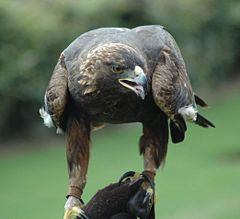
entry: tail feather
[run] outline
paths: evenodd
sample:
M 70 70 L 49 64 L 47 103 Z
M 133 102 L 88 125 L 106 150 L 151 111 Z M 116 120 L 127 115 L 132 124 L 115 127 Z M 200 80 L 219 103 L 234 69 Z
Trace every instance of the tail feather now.
M 215 125 L 205 118 L 198 113 L 197 115 L 197 119 L 196 119 L 195 123 L 205 128 L 207 128 L 211 127 L 215 128 Z
M 198 104 L 200 106 L 205 108 L 209 106 L 208 105 L 205 101 L 195 94 L 194 96 L 195 98 L 196 104 Z
M 170 120 L 170 130 L 171 138 L 173 143 L 178 143 L 183 141 L 185 137 L 185 133 L 187 129 L 187 127 L 185 121 L 181 115 L 179 114 L 174 117 L 174 121 L 172 120 Z

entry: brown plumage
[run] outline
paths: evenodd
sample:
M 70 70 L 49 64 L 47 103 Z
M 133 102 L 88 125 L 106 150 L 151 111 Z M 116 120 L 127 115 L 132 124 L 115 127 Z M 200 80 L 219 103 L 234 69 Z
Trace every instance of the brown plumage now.
M 137 173 L 130 171 L 123 175 L 119 183 L 110 184 L 110 185 L 98 191 L 91 199 L 83 208 L 84 213 L 88 218 L 95 219 L 134 219 L 138 218 L 145 219 L 154 219 L 154 210 L 153 203 L 154 195 L 153 193 L 154 187 L 150 179 L 142 174 Z M 82 218 L 81 216 L 76 218 Z
M 100 28 L 83 34 L 70 44 L 62 53 L 54 71 L 45 95 L 45 107 L 39 111 L 44 119 L 45 124 L 49 126 L 53 123 L 59 132 L 61 130 L 66 133 L 68 141 L 67 154 L 70 182 L 68 195 L 80 198 L 85 184 L 89 157 L 89 148 L 90 130 L 100 127 L 105 123 L 120 123 L 139 122 L 143 123 L 143 134 L 140 140 L 140 151 L 144 158 L 144 169 L 153 177 L 156 170 L 164 160 L 167 152 L 169 126 L 173 143 L 183 142 L 187 130 L 186 121 L 193 122 L 204 127 L 214 127 L 214 125 L 199 114 L 196 103 L 203 107 L 207 106 L 203 100 L 193 93 L 186 69 L 184 61 L 176 43 L 171 35 L 161 26 L 143 26 L 132 29 L 122 28 Z

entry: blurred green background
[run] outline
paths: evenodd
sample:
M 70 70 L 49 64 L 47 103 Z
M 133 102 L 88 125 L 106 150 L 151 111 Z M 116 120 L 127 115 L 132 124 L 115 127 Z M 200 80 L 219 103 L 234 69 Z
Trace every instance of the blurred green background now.
M 184 0 L 180 1 L 172 0 L 153 1 L 149 0 L 90 0 L 86 1 L 74 0 L 44 0 L 40 1 L 20 0 L 0 0 L 0 150 L 0 219 L 24 219 L 61 218 L 67 189 L 67 171 L 65 159 L 65 141 L 63 136 L 56 136 L 53 130 L 45 129 L 38 115 L 38 109 L 42 104 L 44 92 L 60 52 L 74 39 L 82 33 L 91 29 L 104 26 L 117 26 L 132 27 L 148 24 L 162 24 L 174 36 L 182 52 L 194 89 L 212 106 L 202 113 L 214 122 L 217 128 L 208 130 L 190 125 L 185 142 L 178 145 L 170 145 L 166 164 L 163 170 L 159 171 L 156 179 L 157 191 L 157 202 L 156 206 L 157 218 L 168 219 L 240 219 L 240 143 L 239 139 L 240 105 L 240 4 L 239 0 Z M 97 190 L 118 179 L 125 172 L 129 170 L 142 171 L 142 159 L 138 154 L 138 140 L 141 133 L 141 126 L 137 124 L 112 126 L 94 133 L 92 137 L 92 151 L 87 184 L 83 198 L 86 202 Z

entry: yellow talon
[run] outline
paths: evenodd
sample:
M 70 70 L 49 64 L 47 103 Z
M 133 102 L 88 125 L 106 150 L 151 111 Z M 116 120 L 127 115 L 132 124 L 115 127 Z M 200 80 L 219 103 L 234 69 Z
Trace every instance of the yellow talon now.
M 76 206 L 72 207 L 72 208 L 65 211 L 64 218 L 62 219 L 72 219 L 76 217 L 77 216 L 79 216 L 82 210 L 81 210 L 80 206 Z

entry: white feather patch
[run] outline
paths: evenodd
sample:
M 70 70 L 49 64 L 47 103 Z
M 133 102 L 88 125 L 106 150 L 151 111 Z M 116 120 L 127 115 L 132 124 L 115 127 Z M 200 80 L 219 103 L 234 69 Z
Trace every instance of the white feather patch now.
M 39 112 L 41 117 L 44 121 L 44 125 L 48 127 L 48 128 L 53 127 L 54 127 L 54 126 L 51 116 L 45 111 L 43 107 L 39 109 Z
M 58 134 L 64 134 L 64 131 L 59 127 L 57 127 L 56 132 Z
M 184 120 L 194 122 L 192 121 L 196 121 L 197 117 L 197 109 L 195 108 L 191 105 L 183 107 L 178 110 L 178 113 L 181 114 L 184 119 Z

